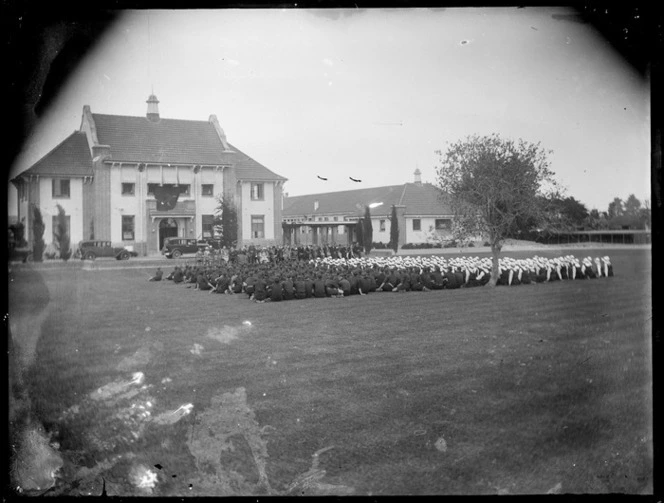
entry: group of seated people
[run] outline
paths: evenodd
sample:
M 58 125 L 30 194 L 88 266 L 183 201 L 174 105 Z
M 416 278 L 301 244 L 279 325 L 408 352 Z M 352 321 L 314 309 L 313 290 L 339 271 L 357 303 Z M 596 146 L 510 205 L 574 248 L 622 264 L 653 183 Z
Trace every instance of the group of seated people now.
M 212 266 L 193 265 L 177 266 L 165 279 L 202 291 L 226 294 L 246 294 L 249 299 L 259 302 L 313 298 L 342 297 L 379 292 L 425 291 L 483 286 L 491 280 L 492 257 L 461 257 L 448 259 L 438 256 L 425 257 L 366 257 L 350 259 L 319 258 L 314 260 L 272 264 L 223 264 Z M 527 259 L 500 258 L 497 285 L 510 286 L 564 280 L 578 280 L 614 276 L 609 256 L 578 259 L 570 254 L 552 259 L 537 256 Z M 162 281 L 163 271 L 159 268 L 149 281 Z

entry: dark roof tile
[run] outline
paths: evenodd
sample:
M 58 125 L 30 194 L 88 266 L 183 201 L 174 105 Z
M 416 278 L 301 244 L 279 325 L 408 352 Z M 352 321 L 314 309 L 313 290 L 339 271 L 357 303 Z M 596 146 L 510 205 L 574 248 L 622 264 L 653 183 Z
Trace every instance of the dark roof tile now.
M 310 215 L 327 215 L 331 214 L 358 215 L 364 214 L 365 206 L 382 201 L 382 205 L 371 209 L 372 216 L 390 216 L 392 205 L 406 205 L 405 215 L 451 215 L 451 209 L 449 204 L 445 203 L 440 190 L 431 184 L 424 184 L 406 183 L 406 184 L 336 192 L 332 192 L 289 197 L 284 199 L 283 218 Z M 318 201 L 318 209 L 314 210 L 316 201 Z
M 111 146 L 111 160 L 118 161 L 159 163 L 216 165 L 229 164 L 236 166 L 238 178 L 246 180 L 285 180 L 231 145 L 230 152 L 226 151 L 212 123 L 208 121 L 199 121 L 163 118 L 155 123 L 144 117 L 93 114 L 98 140 L 102 144 Z
M 59 176 L 65 176 L 80 177 L 93 175 L 91 157 L 85 132 L 75 131 L 36 163 L 20 175 Z

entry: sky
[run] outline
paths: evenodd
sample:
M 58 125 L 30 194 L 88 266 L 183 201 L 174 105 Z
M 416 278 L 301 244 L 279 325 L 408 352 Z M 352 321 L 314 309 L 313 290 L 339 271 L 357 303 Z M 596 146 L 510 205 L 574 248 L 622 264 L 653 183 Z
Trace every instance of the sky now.
M 650 87 L 590 25 L 569 20 L 567 7 L 526 8 L 386 9 L 149 10 L 126 11 L 73 73 L 24 146 L 12 169 L 10 178 L 28 168 L 80 127 L 83 105 L 89 105 L 93 113 L 145 116 L 148 96 L 155 92 L 162 118 L 204 120 L 215 113 L 230 143 L 273 171 L 287 178 L 284 190 L 291 196 L 413 182 L 413 172 L 419 168 L 424 182 L 436 183 L 437 151 L 469 135 L 493 135 L 539 143 L 550 153 L 550 167 L 568 194 L 592 209 L 606 210 L 613 198 L 634 194 L 642 201 L 650 198 Z M 9 214 L 16 214 L 15 193 L 9 184 Z

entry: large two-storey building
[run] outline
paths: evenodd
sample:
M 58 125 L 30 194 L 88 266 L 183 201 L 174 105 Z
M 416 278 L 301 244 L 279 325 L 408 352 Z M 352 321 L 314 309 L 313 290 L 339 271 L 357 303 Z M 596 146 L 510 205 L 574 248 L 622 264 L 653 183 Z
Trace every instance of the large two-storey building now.
M 41 209 L 45 226 L 44 242 L 52 243 L 58 204 L 66 212 L 72 244 L 87 239 L 111 240 L 114 244 L 132 246 L 141 255 L 158 253 L 165 238 L 174 236 L 196 238 L 212 237 L 214 217 L 219 195 L 233 202 L 238 212 L 238 244 L 270 244 L 282 242 L 282 191 L 285 178 L 271 171 L 229 143 L 215 115 L 211 115 L 206 122 L 160 118 L 157 98 L 152 94 L 147 101 L 147 114 L 143 117 L 94 114 L 87 105 L 83 107 L 81 126 L 39 161 L 12 180 L 18 191 L 18 220 L 26 225 L 25 235 L 32 246 L 33 208 Z

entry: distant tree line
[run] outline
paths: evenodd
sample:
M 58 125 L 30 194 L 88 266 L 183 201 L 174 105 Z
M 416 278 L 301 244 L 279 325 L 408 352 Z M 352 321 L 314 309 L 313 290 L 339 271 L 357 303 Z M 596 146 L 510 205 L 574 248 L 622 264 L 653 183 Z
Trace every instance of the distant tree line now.
M 541 234 L 583 230 L 633 230 L 651 228 L 651 212 L 649 199 L 642 202 L 632 193 L 626 200 L 616 197 L 609 203 L 606 211 L 601 211 L 597 209 L 588 210 L 586 206 L 573 197 L 553 198 L 549 206 L 551 214 L 544 224 L 537 225 L 533 222 L 523 222 L 512 237 L 515 238 L 532 239 Z

